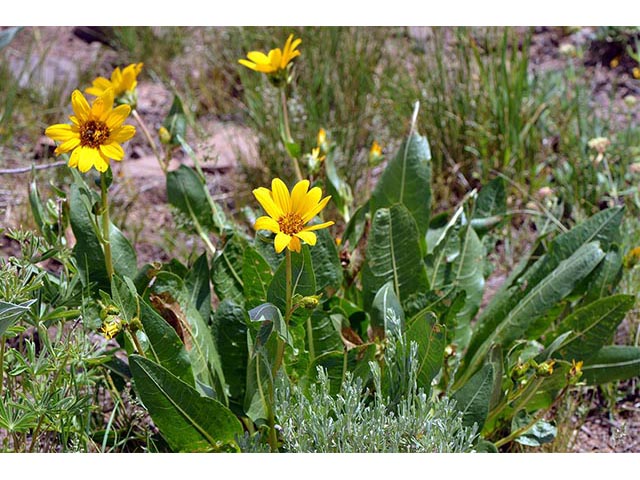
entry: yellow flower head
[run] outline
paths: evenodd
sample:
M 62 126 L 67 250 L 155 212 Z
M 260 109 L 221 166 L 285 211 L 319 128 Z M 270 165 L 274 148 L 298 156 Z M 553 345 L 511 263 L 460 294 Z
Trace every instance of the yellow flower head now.
M 369 152 L 369 165 L 374 166 L 378 165 L 382 159 L 383 155 L 382 154 L 382 149 L 380 145 L 374 140 Z
M 108 89 L 89 105 L 82 93 L 76 89 L 72 94 L 72 105 L 75 115 L 70 116 L 71 124 L 58 124 L 50 126 L 46 129 L 45 134 L 55 141 L 61 142 L 55 150 L 56 155 L 71 152 L 68 165 L 73 168 L 77 168 L 82 172 L 86 172 L 93 167 L 102 173 L 109 168 L 109 158 L 119 161 L 124 158 L 124 151 L 120 144 L 132 138 L 135 133 L 135 127 L 130 125 L 123 125 L 131 110 L 130 106 L 124 104 L 113 109 L 114 97 L 113 90 Z
M 253 70 L 268 74 L 275 74 L 286 69 L 291 60 L 300 55 L 300 51 L 296 49 L 300 44 L 302 40 L 300 39 L 293 40 L 294 35 L 292 34 L 288 37 L 283 50 L 276 48 L 269 51 L 268 55 L 258 51 L 252 51 L 247 54 L 248 60 L 240 58 L 239 63 Z
M 635 247 L 625 256 L 624 261 L 625 267 L 630 269 L 631 268 L 635 267 L 639 262 L 640 264 L 640 247 Z
M 87 88 L 85 92 L 92 95 L 99 96 L 103 94 L 108 89 L 112 89 L 114 93 L 114 97 L 117 99 L 127 92 L 133 92 L 137 85 L 137 77 L 143 68 L 143 63 L 131 64 L 121 70 L 120 67 L 116 67 L 112 73 L 110 80 L 104 77 L 99 77 L 94 80 L 92 87 Z
M 578 377 L 582 375 L 582 371 L 583 361 L 579 361 L 577 362 L 574 360 L 572 360 L 571 370 L 570 371 L 570 375 L 573 377 Z
M 319 129 L 317 136 L 317 146 L 325 153 L 326 153 L 327 141 L 326 131 L 322 128 Z
M 99 331 L 108 341 L 113 338 L 122 330 L 123 324 L 122 320 L 118 316 L 109 315 L 105 320 L 102 325 Z
M 312 246 L 316 244 L 317 239 L 313 231 L 332 226 L 334 222 L 330 221 L 310 226 L 304 226 L 310 221 L 325 207 L 330 200 L 330 196 L 321 199 L 322 193 L 320 187 L 309 188 L 310 184 L 309 180 L 301 180 L 295 185 L 290 193 L 284 182 L 276 177 L 272 182 L 272 190 L 262 187 L 253 190 L 253 194 L 268 215 L 260 217 L 256 220 L 254 227 L 257 230 L 268 230 L 276 234 L 274 243 L 276 252 L 280 253 L 286 248 L 297 252 L 301 251 L 300 239 Z
M 640 67 L 634 67 L 632 71 L 633 77 L 636 79 L 640 79 Z

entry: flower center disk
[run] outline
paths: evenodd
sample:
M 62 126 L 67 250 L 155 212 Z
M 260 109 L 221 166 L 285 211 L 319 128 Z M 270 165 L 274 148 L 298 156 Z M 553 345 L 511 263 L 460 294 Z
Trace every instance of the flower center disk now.
M 109 137 L 109 129 L 104 122 L 94 120 L 90 120 L 80 126 L 80 135 L 81 145 L 93 148 L 97 148 L 101 145 L 105 144 Z
M 281 231 L 288 235 L 293 235 L 300 232 L 303 229 L 304 223 L 299 215 L 295 213 L 289 213 L 279 219 L 278 222 Z

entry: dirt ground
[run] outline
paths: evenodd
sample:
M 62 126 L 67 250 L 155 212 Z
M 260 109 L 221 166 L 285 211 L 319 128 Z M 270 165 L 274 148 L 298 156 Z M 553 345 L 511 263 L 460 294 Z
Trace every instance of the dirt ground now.
M 127 146 L 127 161 L 113 166 L 120 183 L 113 193 L 113 201 L 129 215 L 127 222 L 136 237 L 132 239 L 141 262 L 169 260 L 169 255 L 162 247 L 167 244 L 162 232 L 175 232 L 171 213 L 167 207 L 164 175 L 142 136 L 138 134 Z M 636 394 L 617 399 L 616 407 L 611 414 L 604 396 L 593 394 L 587 415 L 574 415 L 571 420 L 572 452 L 640 452 L 640 400 L 637 387 L 626 390 Z M 205 159 L 203 163 L 211 193 L 231 211 L 237 207 L 233 202 L 233 190 L 240 179 L 241 171 L 237 160 L 239 156 L 255 165 L 259 165 L 257 138 L 245 125 L 209 119 L 202 124 L 205 140 L 191 138 L 198 156 Z M 57 52 L 46 57 L 40 78 L 43 88 L 51 88 L 63 79 L 68 86 L 68 95 L 76 87 L 77 79 L 76 65 L 99 65 L 104 75 L 111 70 L 112 53 L 95 42 L 89 44 L 74 35 L 71 27 L 39 28 L 39 48 Z M 531 69 L 538 70 L 560 68 L 569 60 L 558 52 L 560 44 L 587 42 L 590 29 L 581 29 L 568 34 L 560 28 L 536 28 L 531 48 Z M 7 228 L 32 225 L 26 214 L 28 173 L 0 176 L 0 226 Z M 608 102 L 613 76 L 617 79 L 618 91 L 614 101 L 619 102 L 627 94 L 640 95 L 640 91 L 629 80 L 629 67 L 623 64 L 612 70 L 608 64 L 610 52 L 600 53 L 601 62 L 592 59 L 597 57 L 589 52 L 584 60 L 594 77 L 594 97 L 603 102 Z M 138 86 L 139 98 L 138 111 L 151 130 L 157 131 L 171 104 L 172 93 L 161 84 L 142 79 Z M 26 28 L 10 46 L 10 62 L 15 72 L 24 71 L 24 51 L 29 33 Z M 30 166 L 35 160 L 0 148 L 0 169 Z M 505 272 L 498 271 L 488 280 L 485 300 L 495 293 L 505 278 Z M 17 255 L 16 245 L 6 237 L 0 237 L 0 256 Z M 172 240 L 176 247 L 188 251 L 194 247 L 192 237 L 179 234 Z M 177 152 L 172 162 L 172 168 L 191 161 L 184 155 Z M 54 143 L 42 136 L 42 150 L 50 151 Z M 428 30 L 413 29 L 411 34 L 418 36 L 428 34 Z M 55 161 L 51 156 L 45 162 Z

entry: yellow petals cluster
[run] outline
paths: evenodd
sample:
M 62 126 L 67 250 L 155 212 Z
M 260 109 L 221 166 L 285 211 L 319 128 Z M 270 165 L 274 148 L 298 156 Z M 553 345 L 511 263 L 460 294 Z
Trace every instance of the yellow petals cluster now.
M 124 123 L 131 111 L 130 105 L 120 105 L 114 109 L 114 93 L 113 89 L 108 89 L 97 98 L 90 105 L 79 90 L 75 90 L 72 94 L 71 100 L 74 114 L 69 117 L 72 124 L 57 124 L 50 126 L 46 129 L 45 134 L 55 141 L 60 142 L 54 153 L 58 155 L 71 152 L 68 165 L 73 168 L 77 168 L 83 173 L 89 171 L 93 167 L 100 172 L 105 172 L 109 167 L 110 159 L 121 161 L 124 157 L 124 151 L 120 144 L 132 138 L 135 133 L 135 127 Z
M 277 253 L 282 252 L 285 248 L 297 252 L 301 251 L 301 240 L 312 246 L 316 244 L 317 239 L 313 231 L 331 226 L 335 223 L 331 221 L 309 226 L 305 226 L 325 207 L 332 196 L 322 197 L 322 190 L 318 187 L 309 188 L 310 184 L 309 180 L 301 180 L 295 185 L 290 193 L 284 182 L 276 177 L 272 182 L 272 190 L 262 187 L 253 190 L 253 194 L 268 215 L 257 218 L 253 227 L 257 230 L 267 230 L 276 234 L 274 244 Z
M 137 85 L 137 77 L 143 68 L 143 63 L 131 64 L 121 70 L 119 67 L 116 67 L 112 73 L 111 78 L 99 77 L 94 80 L 92 86 L 85 90 L 86 93 L 96 96 L 101 96 L 107 89 L 112 89 L 116 99 L 126 93 L 134 91 Z
M 300 51 L 296 49 L 300 44 L 302 40 L 299 38 L 294 40 L 294 36 L 292 33 L 288 38 L 283 49 L 277 48 L 270 50 L 268 54 L 258 51 L 252 51 L 247 54 L 248 59 L 240 59 L 239 63 L 253 70 L 267 74 L 276 74 L 286 69 L 291 60 L 300 55 Z
M 375 166 L 379 164 L 383 157 L 382 151 L 382 147 L 374 140 L 369 152 L 369 158 L 368 158 L 370 166 Z

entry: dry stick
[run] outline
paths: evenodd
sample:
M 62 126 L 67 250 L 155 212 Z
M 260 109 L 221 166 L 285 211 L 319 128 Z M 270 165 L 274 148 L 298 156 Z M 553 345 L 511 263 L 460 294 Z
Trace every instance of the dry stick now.
M 65 161 L 60 161 L 52 163 L 41 165 L 32 166 L 28 167 L 24 167 L 9 169 L 0 169 L 0 175 L 5 174 L 17 174 L 28 173 L 34 170 L 42 170 L 66 165 L 68 163 Z
M 134 118 L 142 130 L 144 135 L 161 167 L 161 168 L 166 175 L 167 169 L 167 165 L 163 162 L 162 158 L 152 137 L 145 123 L 140 116 L 136 109 L 132 109 L 131 114 Z

